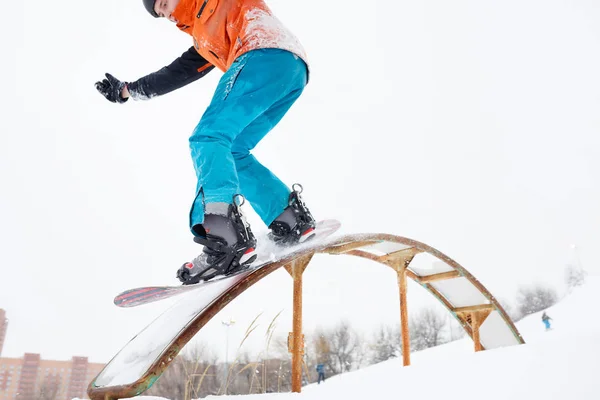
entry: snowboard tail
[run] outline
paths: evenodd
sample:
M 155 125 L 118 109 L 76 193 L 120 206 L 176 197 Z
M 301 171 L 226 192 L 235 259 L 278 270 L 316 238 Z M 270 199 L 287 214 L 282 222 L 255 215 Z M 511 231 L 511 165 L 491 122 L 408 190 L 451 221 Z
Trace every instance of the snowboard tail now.
M 258 255 L 257 259 L 247 268 L 233 274 L 224 276 L 218 276 L 210 280 L 190 285 L 168 286 L 158 286 L 140 287 L 124 291 L 114 298 L 114 305 L 125 308 L 134 307 L 154 302 L 194 290 L 208 287 L 219 281 L 225 280 L 247 275 L 259 269 L 292 255 L 296 252 L 318 247 L 323 244 L 323 241 L 336 232 L 341 226 L 340 222 L 336 220 L 323 220 L 316 223 L 315 231 L 315 236 L 303 243 L 284 248 L 277 247 L 274 243 L 270 242 L 257 249 Z

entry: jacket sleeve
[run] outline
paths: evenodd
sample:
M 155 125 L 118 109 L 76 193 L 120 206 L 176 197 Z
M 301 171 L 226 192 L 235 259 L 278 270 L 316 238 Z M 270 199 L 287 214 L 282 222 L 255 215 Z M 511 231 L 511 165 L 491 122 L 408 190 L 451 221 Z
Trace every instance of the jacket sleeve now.
M 199 79 L 211 71 L 214 67 L 196 51 L 193 46 L 189 49 L 169 65 L 162 68 L 131 83 L 127 83 L 127 88 L 131 96 L 135 100 L 145 100 L 171 92 Z

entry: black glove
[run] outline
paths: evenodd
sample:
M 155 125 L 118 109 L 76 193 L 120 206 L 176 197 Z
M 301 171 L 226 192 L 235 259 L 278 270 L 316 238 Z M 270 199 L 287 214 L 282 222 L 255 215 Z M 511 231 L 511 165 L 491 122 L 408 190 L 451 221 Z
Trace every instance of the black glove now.
M 96 89 L 108 100 L 114 103 L 124 103 L 129 99 L 121 97 L 121 93 L 123 89 L 126 85 L 126 82 L 122 82 L 110 74 L 106 72 L 105 77 L 107 78 L 95 83 Z

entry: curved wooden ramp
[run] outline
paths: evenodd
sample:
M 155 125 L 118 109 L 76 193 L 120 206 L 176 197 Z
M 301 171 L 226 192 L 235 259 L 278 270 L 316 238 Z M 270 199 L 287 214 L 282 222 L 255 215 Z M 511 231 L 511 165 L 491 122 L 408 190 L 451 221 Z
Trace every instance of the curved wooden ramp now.
M 475 351 L 525 343 L 506 313 L 487 289 L 464 268 L 446 255 L 427 245 L 407 238 L 386 234 L 360 234 L 343 236 L 327 241 L 319 246 L 295 254 L 257 270 L 218 282 L 203 289 L 189 292 L 139 333 L 112 359 L 88 387 L 88 395 L 92 400 L 127 398 L 141 394 L 153 384 L 185 345 L 212 317 L 244 291 L 264 277 L 281 267 L 285 267 L 294 280 L 294 304 L 293 331 L 290 337 L 290 350 L 292 354 L 292 390 L 298 393 L 301 389 L 302 327 L 302 273 L 315 254 L 350 255 L 372 260 L 392 268 L 397 272 L 400 301 L 400 316 L 404 365 L 409 365 L 410 361 L 406 283 L 407 278 L 414 280 L 436 297 L 460 323 L 473 340 Z

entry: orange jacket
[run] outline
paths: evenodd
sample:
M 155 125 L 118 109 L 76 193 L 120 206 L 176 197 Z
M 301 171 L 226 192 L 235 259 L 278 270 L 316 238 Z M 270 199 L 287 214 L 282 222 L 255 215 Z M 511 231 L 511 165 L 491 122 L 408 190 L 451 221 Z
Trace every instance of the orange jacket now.
M 194 40 L 194 46 L 198 53 L 209 62 L 221 70 L 226 71 L 237 57 L 251 50 L 265 48 L 275 48 L 287 50 L 297 55 L 306 62 L 306 56 L 303 48 L 297 39 L 272 13 L 263 0 L 181 0 L 172 15 L 178 22 L 177 27 L 192 36 Z

